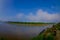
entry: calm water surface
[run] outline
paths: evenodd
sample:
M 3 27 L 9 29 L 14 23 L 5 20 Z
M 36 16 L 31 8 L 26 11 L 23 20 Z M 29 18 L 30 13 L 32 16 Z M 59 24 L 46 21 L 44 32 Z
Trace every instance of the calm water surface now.
M 42 31 L 47 28 L 52 26 L 53 25 L 41 26 L 42 27 L 36 26 L 31 26 L 33 27 L 27 26 L 19 26 L 10 24 L 4 23 L 0 23 L 0 34 L 4 34 L 3 35 L 7 34 L 11 34 L 19 36 L 23 36 L 26 37 L 27 36 L 32 37 L 36 36 Z

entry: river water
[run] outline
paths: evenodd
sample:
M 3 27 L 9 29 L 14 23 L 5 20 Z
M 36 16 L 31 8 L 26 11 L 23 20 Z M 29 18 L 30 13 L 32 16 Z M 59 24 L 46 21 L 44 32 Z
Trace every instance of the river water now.
M 27 26 L 21 26 L 15 25 L 4 23 L 0 23 L 0 34 L 1 36 L 10 34 L 11 35 L 15 35 L 19 37 L 19 36 L 24 37 L 35 37 L 36 36 L 45 29 L 48 28 L 52 27 L 52 25 L 42 26 L 38 27 L 40 26 L 31 26 L 33 27 Z

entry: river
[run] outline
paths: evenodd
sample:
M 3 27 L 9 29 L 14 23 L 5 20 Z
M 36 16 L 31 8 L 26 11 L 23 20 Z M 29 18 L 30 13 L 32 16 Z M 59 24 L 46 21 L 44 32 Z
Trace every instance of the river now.
M 0 23 L 0 35 L 1 37 L 5 36 L 9 36 L 7 35 L 12 36 L 23 37 L 27 37 L 25 38 L 30 37 L 31 37 L 31 38 L 36 36 L 45 29 L 48 28 L 52 27 L 52 25 L 51 24 L 46 26 L 39 26 L 41 27 L 37 26 L 31 26 L 33 27 L 28 26 L 30 27 L 26 26 L 21 26 L 15 25 L 4 23 Z

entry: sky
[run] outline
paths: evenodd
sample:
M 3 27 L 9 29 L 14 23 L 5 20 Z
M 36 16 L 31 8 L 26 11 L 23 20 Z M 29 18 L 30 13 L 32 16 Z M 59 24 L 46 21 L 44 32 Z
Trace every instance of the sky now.
M 60 0 L 0 0 L 0 20 L 3 21 L 12 21 L 25 22 L 60 22 L 60 17 L 59 19 L 60 15 Z

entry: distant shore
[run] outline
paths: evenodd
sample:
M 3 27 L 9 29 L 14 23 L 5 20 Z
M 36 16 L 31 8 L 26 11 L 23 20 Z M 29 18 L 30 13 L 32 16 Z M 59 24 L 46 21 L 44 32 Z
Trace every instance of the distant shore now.
M 6 23 L 13 24 L 19 25 L 28 26 L 45 26 L 49 24 L 53 24 L 55 23 L 50 23 L 38 22 L 8 22 Z

